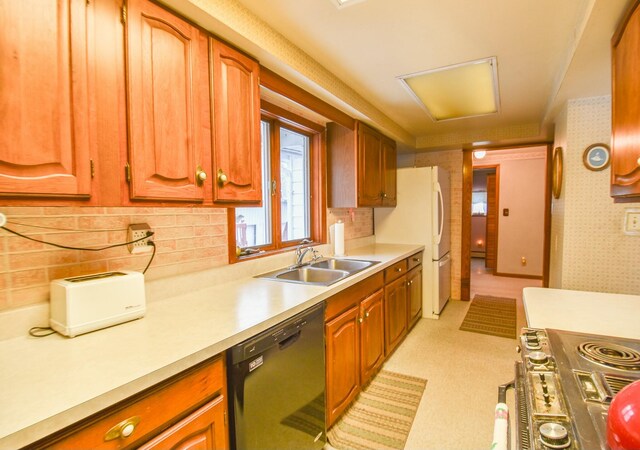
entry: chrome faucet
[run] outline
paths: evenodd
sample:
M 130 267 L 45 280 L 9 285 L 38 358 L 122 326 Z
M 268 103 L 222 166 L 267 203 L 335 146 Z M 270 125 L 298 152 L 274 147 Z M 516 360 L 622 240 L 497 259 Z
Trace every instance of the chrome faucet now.
M 296 257 L 295 263 L 291 268 L 298 268 L 304 265 L 303 260 L 305 256 L 308 252 L 312 252 L 312 262 L 314 262 L 323 256 L 313 247 L 309 247 L 303 248 L 303 245 L 313 242 L 307 239 L 303 239 L 298 247 L 296 247 L 295 255 Z

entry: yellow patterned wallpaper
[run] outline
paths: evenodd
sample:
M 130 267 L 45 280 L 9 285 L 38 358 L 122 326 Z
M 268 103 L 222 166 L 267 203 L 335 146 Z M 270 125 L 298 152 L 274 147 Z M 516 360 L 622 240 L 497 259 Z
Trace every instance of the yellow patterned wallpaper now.
M 583 152 L 590 145 L 596 143 L 610 144 L 611 128 L 611 96 L 603 96 L 571 100 L 559 118 L 556 146 L 562 146 L 564 153 L 564 180 L 560 200 L 554 200 L 552 216 L 552 234 L 551 287 L 580 290 L 629 294 L 640 294 L 640 265 L 637 260 L 640 253 L 640 236 L 630 236 L 623 234 L 622 227 L 625 208 L 638 207 L 638 203 L 615 204 L 609 195 L 610 169 L 597 172 L 588 170 L 583 163 Z M 558 239 L 557 249 L 554 240 L 556 235 Z

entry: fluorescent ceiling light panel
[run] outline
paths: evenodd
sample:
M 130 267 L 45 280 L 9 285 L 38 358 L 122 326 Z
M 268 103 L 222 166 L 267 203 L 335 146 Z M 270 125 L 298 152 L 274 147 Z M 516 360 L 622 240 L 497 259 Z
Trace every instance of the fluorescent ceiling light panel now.
M 500 107 L 496 57 L 489 58 L 398 77 L 403 84 L 435 122 L 498 113 Z

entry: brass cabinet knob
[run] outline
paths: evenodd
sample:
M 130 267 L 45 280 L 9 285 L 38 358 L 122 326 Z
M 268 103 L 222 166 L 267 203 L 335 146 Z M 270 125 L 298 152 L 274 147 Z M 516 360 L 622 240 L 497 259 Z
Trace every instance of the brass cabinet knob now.
M 217 181 L 219 185 L 223 185 L 228 182 L 228 178 L 226 174 L 221 170 L 223 169 L 219 169 L 217 173 Z
M 126 438 L 130 436 L 134 432 L 136 427 L 140 421 L 140 416 L 133 416 L 117 424 L 107 431 L 104 437 L 104 442 L 109 441 L 117 439 Z
M 640 167 L 640 156 L 637 160 L 637 163 Z
M 363 323 L 363 319 L 364 320 L 362 316 L 361 315 L 358 319 L 358 320 L 360 324 Z
M 196 170 L 196 181 L 199 186 L 201 186 L 207 178 L 207 173 L 203 170 L 201 166 L 198 166 Z
M 401 272 L 402 270 L 401 266 L 400 268 L 399 266 L 397 269 L 396 267 L 396 272 Z
M 370 314 L 368 310 L 365 314 L 365 318 L 368 318 Z

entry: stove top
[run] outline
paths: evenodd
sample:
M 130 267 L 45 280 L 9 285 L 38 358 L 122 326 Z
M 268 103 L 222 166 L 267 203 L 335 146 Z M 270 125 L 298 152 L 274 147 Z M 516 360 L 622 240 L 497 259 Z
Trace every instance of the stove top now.
M 524 328 L 521 335 L 522 352 L 521 377 L 528 417 L 529 438 L 534 448 L 549 449 L 567 448 L 572 449 L 608 449 L 606 442 L 606 430 L 607 412 L 612 399 L 622 388 L 640 378 L 640 340 L 608 336 L 596 335 L 552 329 L 530 329 Z

